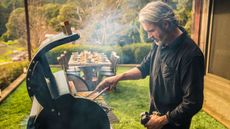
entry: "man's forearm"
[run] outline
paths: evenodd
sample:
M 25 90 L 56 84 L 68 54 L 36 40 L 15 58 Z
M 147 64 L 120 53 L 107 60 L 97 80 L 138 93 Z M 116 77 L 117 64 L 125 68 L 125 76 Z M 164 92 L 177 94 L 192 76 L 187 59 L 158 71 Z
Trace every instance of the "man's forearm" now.
M 119 78 L 119 80 L 134 80 L 141 79 L 142 78 L 141 71 L 137 68 L 133 68 L 121 74 L 117 75 Z

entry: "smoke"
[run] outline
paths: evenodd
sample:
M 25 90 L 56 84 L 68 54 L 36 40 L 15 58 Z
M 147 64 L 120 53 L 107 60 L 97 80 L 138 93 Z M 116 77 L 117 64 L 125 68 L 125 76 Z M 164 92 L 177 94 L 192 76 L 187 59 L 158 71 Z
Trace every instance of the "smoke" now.
M 87 16 L 83 18 L 81 25 L 82 25 L 80 30 L 76 29 L 80 34 L 81 38 L 76 42 L 84 43 L 93 44 L 126 44 L 134 42 L 139 42 L 141 41 L 141 37 L 140 33 L 142 33 L 140 27 L 138 20 L 137 21 L 138 17 L 139 10 L 149 1 L 137 0 L 119 0 L 113 1 L 100 0 L 96 1 L 91 1 L 91 3 L 86 6 L 85 11 L 87 15 Z
M 116 9 L 112 10 L 106 9 L 108 10 L 104 11 L 94 14 L 96 13 L 92 13 L 91 17 L 89 18 L 85 21 L 84 26 L 82 30 L 79 30 L 81 37 L 80 43 L 81 42 L 93 44 L 116 44 L 120 42 L 123 36 L 124 37 L 126 35 L 129 30 L 133 30 L 134 27 L 128 22 L 123 22 L 125 12 L 124 11 L 120 9 Z

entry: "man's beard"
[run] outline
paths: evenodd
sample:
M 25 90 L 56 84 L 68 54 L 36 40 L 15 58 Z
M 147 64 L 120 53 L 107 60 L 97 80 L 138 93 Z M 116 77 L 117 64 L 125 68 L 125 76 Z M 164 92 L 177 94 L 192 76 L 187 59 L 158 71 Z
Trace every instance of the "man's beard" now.
M 152 36 L 151 41 L 159 46 L 159 45 L 163 45 L 167 44 L 167 36 L 169 35 L 167 31 L 163 30 L 162 31 L 160 35 L 159 39 L 153 38 Z
M 168 41 L 167 42 L 168 33 L 166 31 L 162 31 L 160 39 L 157 41 L 157 44 L 162 45 L 160 46 L 165 45 L 166 45 Z
M 166 36 L 162 37 L 161 39 L 151 38 L 151 39 L 153 42 L 154 43 L 158 45 L 158 46 L 161 45 L 161 46 L 167 43 L 165 42 L 166 40 Z
M 150 38 L 150 40 L 154 43 L 158 43 L 160 41 L 158 39 L 154 38 Z

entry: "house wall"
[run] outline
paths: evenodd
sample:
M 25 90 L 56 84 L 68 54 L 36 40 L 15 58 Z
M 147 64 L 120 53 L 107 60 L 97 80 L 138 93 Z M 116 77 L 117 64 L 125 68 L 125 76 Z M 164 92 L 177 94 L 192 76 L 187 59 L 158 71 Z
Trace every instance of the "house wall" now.
M 195 10 L 193 16 L 195 18 L 200 15 L 200 22 L 197 22 L 197 19 L 195 19 L 194 18 L 192 35 L 194 35 L 192 37 L 198 44 L 205 56 L 206 66 L 206 72 L 204 84 L 204 99 L 203 110 L 210 114 L 211 115 L 217 120 L 223 124 L 228 128 L 230 128 L 230 93 L 229 95 L 230 87 L 230 80 L 226 78 L 220 74 L 218 75 L 214 73 L 216 72 L 210 72 L 211 65 L 213 68 L 213 64 L 217 69 L 219 67 L 220 69 L 226 65 L 215 65 L 216 64 L 220 64 L 220 62 L 226 63 L 229 60 L 225 58 L 218 58 L 221 60 L 213 62 L 215 63 L 215 64 L 209 60 L 211 56 L 213 59 L 211 48 L 215 50 L 216 49 L 215 45 L 221 45 L 217 43 L 221 43 L 224 41 L 228 42 L 229 37 L 230 37 L 230 33 L 229 36 L 224 36 L 216 37 L 217 36 L 222 32 L 221 27 L 217 27 L 220 23 L 219 19 L 215 19 L 215 24 L 213 19 L 214 17 L 215 2 L 222 2 L 224 1 L 229 4 L 226 0 L 221 1 L 215 0 L 193 0 L 196 1 L 202 1 L 201 3 L 197 2 L 194 2 L 194 6 L 199 6 L 192 8 Z M 230 12 L 230 11 L 228 12 L 220 12 L 221 18 L 223 18 L 223 16 L 228 16 Z M 230 50 L 224 55 L 226 56 L 230 55 Z M 225 68 L 225 72 L 229 72 L 230 68 Z M 201 7 L 201 11 L 197 10 L 200 6 Z M 221 10 L 220 6 L 218 10 Z M 229 26 L 226 26 L 225 30 Z M 218 18 L 220 17 L 219 16 L 215 16 Z M 214 25 L 215 27 L 213 31 L 213 29 Z M 226 40 L 224 39 L 222 38 L 226 38 Z M 225 46 L 228 47 L 228 45 Z M 229 18 L 224 18 L 227 19 Z M 200 25 L 197 24 L 199 23 Z M 224 48 L 227 49 L 229 48 Z

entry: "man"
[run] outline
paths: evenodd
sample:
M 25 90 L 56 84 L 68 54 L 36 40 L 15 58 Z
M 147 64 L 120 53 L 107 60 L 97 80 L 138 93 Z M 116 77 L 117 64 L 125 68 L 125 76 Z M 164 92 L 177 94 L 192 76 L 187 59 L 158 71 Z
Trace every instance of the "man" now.
M 203 88 L 204 66 L 204 57 L 198 46 L 192 41 L 183 28 L 179 27 L 173 11 L 167 4 L 157 1 L 159 2 L 152 2 L 146 5 L 139 13 L 139 20 L 144 29 L 148 33 L 148 37 L 156 40 L 150 52 L 143 60 L 140 66 L 134 68 L 124 73 L 111 77 L 105 79 L 98 85 L 97 90 L 110 85 L 110 88 L 115 87 L 119 80 L 138 79 L 145 78 L 148 74 L 150 77 L 150 113 L 154 111 L 159 112 L 160 115 L 153 114 L 145 126 L 149 129 L 189 129 L 192 117 L 192 116 L 198 112 L 202 107 L 203 99 Z

